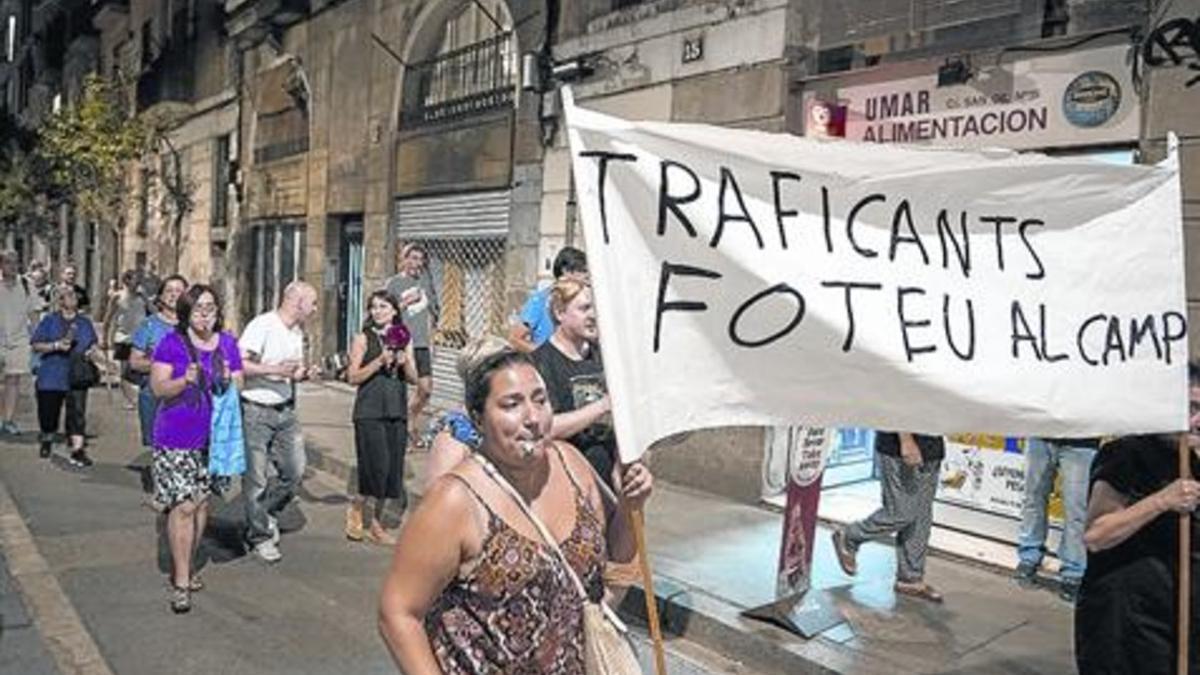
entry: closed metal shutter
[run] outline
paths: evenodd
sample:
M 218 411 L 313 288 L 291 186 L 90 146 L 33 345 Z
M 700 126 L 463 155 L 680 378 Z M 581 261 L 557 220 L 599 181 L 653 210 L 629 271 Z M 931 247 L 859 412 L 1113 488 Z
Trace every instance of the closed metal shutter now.
M 444 196 L 397 200 L 395 212 L 397 240 L 404 243 L 417 241 L 424 245 L 428 253 L 428 267 L 441 310 L 432 339 L 433 390 L 431 404 L 436 409 L 461 409 L 463 405 L 463 386 L 455 368 L 461 348 L 470 340 L 488 333 L 503 336 L 507 331 L 507 318 L 504 312 L 504 255 L 509 227 L 510 190 Z
M 498 190 L 445 196 L 404 199 L 396 200 L 396 221 L 399 240 L 439 238 L 469 238 L 506 237 L 508 231 L 511 196 L 511 190 Z

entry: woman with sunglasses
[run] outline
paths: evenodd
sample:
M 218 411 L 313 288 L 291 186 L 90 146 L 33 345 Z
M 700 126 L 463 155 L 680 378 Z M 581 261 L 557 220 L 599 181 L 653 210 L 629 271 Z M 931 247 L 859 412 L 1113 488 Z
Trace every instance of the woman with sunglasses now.
M 216 293 L 207 285 L 194 285 L 178 299 L 177 306 L 178 322 L 176 331 L 164 337 L 155 349 L 150 375 L 151 387 L 159 402 L 153 430 L 154 453 L 152 470 L 156 503 L 167 515 L 167 529 L 172 561 L 170 607 L 176 613 L 185 613 L 191 609 L 191 593 L 202 589 L 203 585 L 193 573 L 192 562 L 207 521 L 207 498 L 214 488 L 208 472 L 208 447 L 214 396 L 223 392 L 231 381 L 241 385 L 242 363 L 236 337 L 222 330 L 222 310 Z

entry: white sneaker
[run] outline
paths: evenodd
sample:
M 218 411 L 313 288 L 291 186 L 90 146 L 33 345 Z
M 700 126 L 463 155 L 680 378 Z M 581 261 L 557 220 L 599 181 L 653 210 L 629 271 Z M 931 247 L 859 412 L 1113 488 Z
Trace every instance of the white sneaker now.
M 275 542 L 267 540 L 255 545 L 253 552 L 264 562 L 272 564 L 276 563 L 282 559 L 282 555 L 279 550 Z
M 274 545 L 278 545 L 281 537 L 277 519 L 276 517 L 269 515 L 267 516 L 270 535 L 270 540 Z

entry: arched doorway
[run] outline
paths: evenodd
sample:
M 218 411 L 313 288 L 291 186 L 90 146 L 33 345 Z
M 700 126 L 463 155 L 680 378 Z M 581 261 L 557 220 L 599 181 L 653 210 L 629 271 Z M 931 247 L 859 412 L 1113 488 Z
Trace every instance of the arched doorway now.
M 511 12 L 503 0 L 452 0 L 431 5 L 418 17 L 403 54 L 408 66 L 403 71 L 397 110 L 397 178 L 393 224 L 398 245 L 419 241 L 427 252 L 429 279 L 441 305 L 432 333 L 434 406 L 461 406 L 462 387 L 454 367 L 460 349 L 469 340 L 484 334 L 505 334 L 507 326 L 504 274 L 512 196 L 512 152 L 519 74 L 519 59 Z

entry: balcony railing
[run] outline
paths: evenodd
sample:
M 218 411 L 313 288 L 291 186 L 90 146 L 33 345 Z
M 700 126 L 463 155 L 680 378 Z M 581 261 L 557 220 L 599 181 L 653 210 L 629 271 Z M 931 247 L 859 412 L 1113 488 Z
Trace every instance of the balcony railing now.
M 512 33 L 502 33 L 468 46 L 440 55 L 435 58 L 412 66 L 407 79 L 405 102 L 400 126 L 409 128 L 455 120 L 492 110 L 508 107 L 513 104 L 517 74 L 517 63 Z

